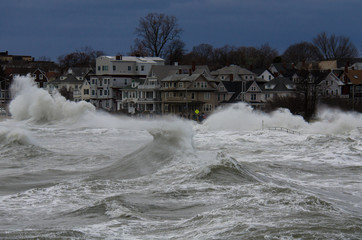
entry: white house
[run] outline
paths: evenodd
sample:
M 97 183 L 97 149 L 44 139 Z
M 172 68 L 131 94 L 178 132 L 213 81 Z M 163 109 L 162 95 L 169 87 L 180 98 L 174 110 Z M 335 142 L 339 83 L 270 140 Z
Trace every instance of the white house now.
M 332 72 L 330 72 L 325 78 L 325 79 L 321 81 L 318 85 L 318 91 L 319 95 L 326 97 L 332 97 L 341 96 L 342 94 L 342 86 L 344 86 L 344 83 Z
M 104 109 L 108 111 L 115 111 L 120 110 L 119 102 L 122 100 L 122 89 L 131 85 L 131 83 L 138 79 L 146 79 L 147 76 L 150 70 L 153 65 L 164 65 L 164 59 L 157 57 L 145 57 L 123 56 L 101 56 L 96 59 L 96 74 L 91 76 L 90 80 L 90 91 L 91 97 L 90 102 L 96 106 L 96 107 Z M 118 101 L 118 107 L 116 106 Z

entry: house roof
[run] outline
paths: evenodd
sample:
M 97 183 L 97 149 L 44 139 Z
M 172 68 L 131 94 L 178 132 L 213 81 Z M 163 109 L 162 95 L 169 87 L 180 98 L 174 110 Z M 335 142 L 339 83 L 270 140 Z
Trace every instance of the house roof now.
M 253 69 L 252 72 L 259 76 L 266 71 L 267 71 L 271 74 L 272 74 L 269 69 L 261 68 L 257 68 L 259 69 Z
M 295 84 L 289 78 L 283 77 L 277 77 L 266 83 L 261 86 L 262 91 L 266 91 L 266 92 L 270 91 L 275 92 L 275 91 L 280 92 L 287 92 L 294 91 L 295 89 Z
M 100 58 L 107 58 L 111 61 L 129 61 L 133 62 L 142 63 L 151 63 L 164 62 L 164 59 L 163 59 L 159 57 L 145 57 L 127 56 L 123 56 L 118 60 L 116 58 L 116 56 L 100 56 Z
M 225 102 L 230 103 L 235 102 L 235 100 L 240 93 L 241 93 L 242 89 L 242 85 L 243 83 L 239 81 L 239 82 L 221 81 L 224 86 L 229 93 L 233 93 L 233 94 L 229 100 Z
M 362 70 L 348 70 L 348 72 L 346 74 L 347 78 L 348 77 L 352 84 L 357 85 L 358 85 L 362 84 Z
M 59 83 L 57 84 L 64 83 L 71 83 L 76 84 L 76 83 L 80 84 L 78 83 L 83 83 L 84 80 L 79 80 L 72 74 L 66 74 L 68 75 L 63 75 L 59 77 L 56 78 L 52 83 L 54 84 Z M 60 79 L 63 78 L 62 80 Z
M 256 74 L 252 72 L 245 68 L 241 68 L 240 66 L 234 65 L 230 65 L 214 71 L 210 74 L 214 76 L 223 75 L 227 75 L 231 74 L 238 75 L 254 75 Z
M 192 69 L 192 65 L 180 65 L 176 66 L 172 65 L 165 65 L 167 66 L 161 65 L 153 65 L 151 68 L 147 77 L 155 77 L 159 80 L 161 80 L 171 75 L 178 74 L 178 76 L 181 71 L 181 74 L 189 74 Z M 208 76 L 210 72 L 208 66 L 204 65 L 200 65 L 202 66 L 196 66 L 196 68 L 193 74 L 201 74 L 205 71 Z

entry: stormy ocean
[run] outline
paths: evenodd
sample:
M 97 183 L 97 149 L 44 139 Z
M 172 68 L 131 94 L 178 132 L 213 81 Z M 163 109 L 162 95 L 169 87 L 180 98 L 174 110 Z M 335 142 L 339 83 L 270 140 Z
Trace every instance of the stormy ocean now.
M 0 239 L 362 239 L 362 137 L 358 128 L 362 126 L 362 114 L 347 113 L 329 109 L 320 109 L 318 115 L 319 121 L 310 124 L 282 109 L 270 114 L 255 112 L 245 104 L 237 104 L 214 113 L 201 124 L 176 118 L 136 119 L 116 116 L 97 111 L 91 104 L 70 102 L 56 94 L 52 96 L 45 91 L 34 86 L 30 77 L 17 78 L 12 87 L 15 97 L 10 106 L 12 117 L 0 119 Z M 297 132 L 279 131 L 271 127 L 283 127 Z

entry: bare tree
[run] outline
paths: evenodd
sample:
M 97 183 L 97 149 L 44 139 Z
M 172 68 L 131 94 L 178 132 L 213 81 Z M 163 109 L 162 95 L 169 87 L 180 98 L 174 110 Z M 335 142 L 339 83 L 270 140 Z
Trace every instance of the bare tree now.
M 163 51 L 168 43 L 178 38 L 182 30 L 178 25 L 176 17 L 163 14 L 155 13 L 150 13 L 145 17 L 140 19 L 138 27 L 136 29 L 136 33 L 140 38 L 140 42 L 146 49 L 150 51 L 151 55 L 156 56 L 163 56 Z
M 317 47 L 312 44 L 308 42 L 301 42 L 289 46 L 285 51 L 283 54 L 282 58 L 285 62 L 289 62 L 297 64 L 299 62 L 306 62 L 317 61 L 322 58 L 322 56 L 319 51 Z
M 145 48 L 141 41 L 137 38 L 136 38 L 134 42 L 134 45 L 130 47 L 130 51 L 131 50 L 128 54 L 128 55 L 133 56 L 140 56 L 144 57 L 149 56 L 151 55 L 148 49 Z
M 182 41 L 178 39 L 176 40 L 174 40 L 168 45 L 166 53 L 166 62 L 171 65 L 172 65 L 176 62 L 181 62 L 183 57 L 185 53 L 185 43 Z
M 316 36 L 313 40 L 314 45 L 318 48 L 324 59 L 336 59 L 349 58 L 353 58 L 358 56 L 358 50 L 348 37 L 342 36 L 337 36 L 333 34 L 330 36 L 326 36 L 328 35 L 324 32 L 321 33 Z
M 90 47 L 84 47 L 79 50 L 77 50 L 74 52 L 64 55 L 58 57 L 59 67 L 63 70 L 70 67 L 95 67 L 96 62 L 96 58 L 102 55 L 104 55 L 104 51 L 98 51 L 94 50 Z

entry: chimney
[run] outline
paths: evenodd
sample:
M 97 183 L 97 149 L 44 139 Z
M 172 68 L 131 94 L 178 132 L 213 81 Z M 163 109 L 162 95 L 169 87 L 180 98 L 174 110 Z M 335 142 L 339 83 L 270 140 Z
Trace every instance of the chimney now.
M 189 69 L 189 74 L 191 77 L 192 73 L 192 69 Z
M 192 63 L 192 71 L 195 71 L 196 67 L 196 64 L 194 60 Z
M 117 55 L 116 58 L 116 60 L 122 60 L 122 56 L 121 55 Z
M 229 76 L 230 82 L 233 82 L 233 74 L 230 74 Z

